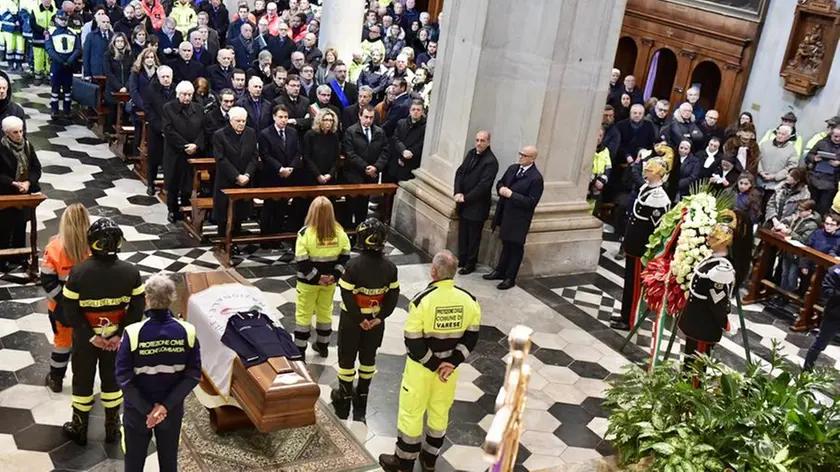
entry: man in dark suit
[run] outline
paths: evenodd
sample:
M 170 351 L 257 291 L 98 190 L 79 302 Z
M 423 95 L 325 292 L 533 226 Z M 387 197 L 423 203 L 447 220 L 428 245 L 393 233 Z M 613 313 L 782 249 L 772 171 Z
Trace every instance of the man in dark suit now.
M 221 190 L 225 189 L 250 187 L 257 168 L 258 156 L 257 133 L 252 129 L 246 126 L 248 116 L 246 111 L 239 107 L 234 107 L 229 111 L 230 125 L 218 130 L 212 137 L 213 154 L 216 160 L 216 169 L 214 183 L 213 208 L 212 217 L 218 224 L 219 235 L 225 235 L 228 199 Z M 241 223 L 250 213 L 251 201 L 241 201 L 236 203 L 236 215 L 237 221 L 234 221 L 234 232 L 238 234 Z
M 419 168 L 424 143 L 426 124 L 425 111 L 423 101 L 415 99 L 411 106 L 409 117 L 399 121 L 392 140 L 393 153 L 389 161 L 387 172 L 383 177 L 383 182 L 398 182 L 414 178 L 412 170 Z
M 291 56 L 296 50 L 296 46 L 292 40 L 287 35 L 288 30 L 286 24 L 280 24 L 278 31 L 278 36 L 275 37 L 270 35 L 266 36 L 268 38 L 266 45 L 266 49 L 272 53 L 272 66 L 281 66 L 288 70 L 292 68 Z
M 258 53 L 259 50 L 253 39 L 253 28 L 250 23 L 244 23 L 241 27 L 241 34 L 237 37 L 230 41 L 229 46 L 233 48 L 235 56 L 236 67 L 246 70 Z
M 490 147 L 490 132 L 481 129 L 476 135 L 474 149 L 468 151 L 461 165 L 456 172 L 454 184 L 454 198 L 459 219 L 458 252 L 459 258 L 460 274 L 465 275 L 473 272 L 477 263 L 483 226 L 489 215 L 491 203 L 491 194 L 493 182 L 498 172 L 498 161 Z
M 398 121 L 408 116 L 412 99 L 408 92 L 408 85 L 405 79 L 401 78 L 397 78 L 393 80 L 392 85 L 395 89 L 396 97 L 393 103 L 388 110 L 386 117 L 382 126 L 388 137 L 392 136 L 396 128 Z
M 373 96 L 373 91 L 369 86 L 363 85 L 358 90 L 357 94 L 358 96 L 357 103 L 351 105 L 343 109 L 341 119 L 341 128 L 346 130 L 347 129 L 358 122 L 359 110 L 371 103 Z M 382 118 L 376 115 L 375 119 L 375 123 L 380 123 Z
M 177 58 L 179 45 L 183 42 L 183 37 L 181 32 L 175 29 L 176 23 L 172 18 L 167 18 L 162 27 L 156 34 L 158 38 L 158 44 L 157 49 L 159 58 L 162 63 L 166 63 Z
M 162 65 L 156 70 L 157 79 L 152 81 L 144 93 L 143 100 L 146 107 L 146 119 L 149 125 L 147 141 L 147 195 L 151 196 L 155 194 L 155 183 L 164 153 L 164 145 L 162 121 L 164 105 L 175 98 L 175 88 L 172 84 L 172 69 L 168 66 Z
M 359 122 L 348 129 L 344 134 L 342 149 L 344 154 L 342 178 L 339 182 L 349 184 L 376 183 L 378 173 L 384 170 L 388 162 L 389 146 L 388 140 L 383 130 L 374 124 L 375 113 L 372 107 L 368 106 L 360 110 Z M 355 228 L 367 218 L 369 200 L 369 196 L 359 196 L 349 199 L 349 215 L 344 216 L 342 223 L 345 228 Z
M 177 99 L 165 104 L 163 108 L 163 130 L 165 142 L 164 157 L 164 171 L 166 176 L 167 204 L 169 211 L 168 220 L 173 223 L 181 218 L 180 205 L 189 205 L 189 166 L 187 159 L 197 156 L 200 149 L 204 146 L 205 138 L 202 125 L 204 114 L 202 106 L 193 100 L 194 88 L 190 82 L 184 81 L 178 84 L 176 88 Z
M 189 35 L 189 41 L 193 47 L 193 51 L 192 60 L 201 64 L 205 69 L 210 66 L 213 65 L 216 59 L 208 50 L 204 45 L 202 36 L 200 31 L 194 30 Z
M 309 113 L 309 99 L 300 95 L 300 78 L 296 75 L 288 75 L 285 84 L 286 93 L 279 96 L 274 103 L 283 105 L 289 110 L 289 117 L 288 124 L 296 129 L 301 136 L 305 134 L 308 130 L 306 127 L 307 121 L 311 126 L 311 121 L 307 117 Z
M 193 59 L 193 45 L 185 41 L 180 44 L 178 48 L 179 57 L 171 62 L 170 65 L 173 69 L 174 81 L 178 83 L 185 81 L 192 83 L 198 78 L 204 76 L 204 68 L 201 63 Z
M 235 105 L 236 100 L 234 91 L 228 87 L 219 92 L 218 101 L 218 105 L 214 105 L 210 110 L 205 113 L 203 124 L 205 136 L 212 136 L 217 131 L 229 125 L 229 112 Z M 212 144 L 208 140 L 207 144 L 202 151 L 202 155 L 206 157 L 212 157 Z
M 261 184 L 266 187 L 276 187 L 294 185 L 293 173 L 298 166 L 301 153 L 298 132 L 288 125 L 289 111 L 284 105 L 275 105 L 273 109 L 273 116 L 274 124 L 262 130 L 258 138 L 260 154 L 263 164 Z M 266 200 L 263 206 L 260 225 L 262 233 L 267 234 L 280 233 L 284 228 L 284 223 L 288 206 L 288 200 Z
M 232 49 L 220 49 L 216 56 L 217 63 L 210 66 L 206 69 L 206 77 L 210 82 L 212 92 L 217 93 L 226 88 L 232 88 L 232 82 L 234 67 L 233 68 L 234 54 Z
M 500 198 L 497 207 L 493 223 L 493 229 L 499 227 L 503 248 L 496 269 L 482 277 L 486 280 L 503 280 L 496 286 L 500 291 L 513 287 L 524 255 L 524 245 L 536 207 L 542 195 L 544 187 L 543 177 L 534 164 L 537 157 L 537 149 L 532 146 L 525 146 L 519 153 L 519 163 L 511 165 L 497 184 L 497 191 Z
M 330 103 L 342 112 L 337 116 L 341 117 L 344 109 L 356 103 L 358 99 L 356 85 L 347 80 L 347 65 L 339 59 L 334 65 L 333 69 L 334 79 L 329 82 L 332 92 Z
M 296 50 L 303 53 L 305 57 L 305 62 L 311 64 L 320 62 L 323 56 L 322 52 L 316 46 L 319 37 L 312 33 L 307 33 Z
M 239 100 L 237 106 L 244 108 L 248 113 L 247 125 L 258 132 L 271 125 L 272 121 L 271 111 L 272 107 L 271 103 L 262 98 L 263 83 L 259 77 L 253 76 L 248 82 L 248 96 Z

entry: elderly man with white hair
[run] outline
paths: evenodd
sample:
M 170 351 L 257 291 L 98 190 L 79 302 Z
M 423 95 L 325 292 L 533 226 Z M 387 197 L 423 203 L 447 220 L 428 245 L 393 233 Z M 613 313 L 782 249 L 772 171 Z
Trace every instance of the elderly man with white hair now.
M 703 133 L 696 124 L 693 118 L 693 107 L 687 102 L 680 105 L 674 118 L 671 122 L 660 130 L 660 133 L 673 149 L 677 149 L 680 142 L 684 139 L 689 139 L 692 143 L 693 150 L 698 148 L 703 139 Z
M 194 59 L 194 46 L 188 41 L 182 41 L 178 47 L 178 57 L 170 62 L 169 64 L 173 71 L 175 82 L 187 81 L 194 83 L 197 78 L 205 76 L 205 68 L 199 61 Z
M 153 431 L 156 439 L 159 470 L 164 472 L 177 471 L 177 461 L 181 424 L 184 412 L 184 401 L 201 379 L 201 361 L 199 341 L 191 324 L 174 317 L 170 309 L 176 298 L 176 287 L 174 282 L 165 275 L 158 274 L 150 277 L 145 284 L 146 320 L 126 326 L 115 362 L 116 379 L 124 395 L 124 438 L 125 472 L 143 472 L 149 444 Z
M 220 236 L 225 234 L 226 225 L 228 200 L 223 193 L 222 189 L 248 187 L 252 185 L 252 181 L 257 169 L 258 150 L 257 143 L 257 132 L 253 129 L 246 126 L 248 119 L 248 112 L 243 108 L 238 106 L 232 108 L 229 113 L 229 125 L 215 132 L 211 139 L 213 152 L 216 162 L 213 203 L 213 219 L 217 223 Z M 241 221 L 250 214 L 250 201 L 236 202 L 236 216 L 237 220 L 233 222 L 234 232 L 238 233 L 241 226 Z
M 402 53 L 397 56 L 393 67 L 389 70 L 388 74 L 391 80 L 397 78 L 401 78 L 405 79 L 407 83 L 412 83 L 415 74 L 408 66 L 408 56 Z
M 247 126 L 251 127 L 258 133 L 263 129 L 271 125 L 272 121 L 272 104 L 262 97 L 263 85 L 263 81 L 257 76 L 251 76 L 248 82 L 248 93 L 236 103 L 237 107 L 241 107 L 247 111 Z
M 760 157 L 758 168 L 758 178 L 760 186 L 772 189 L 787 178 L 788 171 L 799 164 L 799 153 L 791 140 L 792 128 L 787 125 L 780 125 L 777 130 L 775 139 L 765 141 L 759 145 Z M 837 188 L 836 178 L 832 172 L 830 180 L 824 184 L 828 190 L 832 190 L 832 197 Z M 828 207 L 823 209 L 827 211 L 831 207 L 831 197 L 822 203 Z M 828 169 L 836 169 L 836 163 L 827 165 Z M 827 167 L 820 166 L 820 171 Z
M 0 195 L 15 195 L 31 193 L 36 193 L 40 191 L 39 182 L 41 175 L 41 165 L 32 144 L 25 138 L 23 121 L 15 116 L 8 116 L 2 120 L 3 135 L 0 139 Z M 0 210 L 0 249 L 22 247 L 26 246 L 25 231 L 26 218 L 22 209 L 16 208 Z M 5 261 L 0 264 L 0 269 L 4 272 L 8 271 L 8 265 Z
M 201 105 L 193 100 L 194 88 L 190 82 L 182 81 L 176 86 L 176 99 L 164 105 L 163 110 L 163 130 L 165 143 L 163 160 L 167 194 L 168 218 L 171 223 L 181 218 L 180 207 L 189 205 L 190 191 L 189 181 L 190 169 L 187 159 L 197 156 L 200 149 L 204 147 L 206 138 L 204 134 L 202 125 L 204 116 L 204 111 Z

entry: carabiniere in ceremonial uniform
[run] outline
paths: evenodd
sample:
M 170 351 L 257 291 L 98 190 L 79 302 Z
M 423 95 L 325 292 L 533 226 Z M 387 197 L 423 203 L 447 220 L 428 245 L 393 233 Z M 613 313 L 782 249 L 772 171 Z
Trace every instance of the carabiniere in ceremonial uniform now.
M 641 272 L 642 268 L 641 259 L 644 255 L 649 238 L 671 206 L 671 202 L 663 186 L 663 179 L 668 172 L 668 165 L 664 160 L 658 157 L 653 157 L 644 164 L 644 175 L 646 182 L 640 189 L 638 196 L 632 204 L 628 224 L 623 243 L 626 257 L 625 262 L 624 285 L 621 314 L 620 318 L 613 318 L 610 324 L 611 328 L 625 330 L 631 329 L 635 325 L 639 299 L 641 295 Z

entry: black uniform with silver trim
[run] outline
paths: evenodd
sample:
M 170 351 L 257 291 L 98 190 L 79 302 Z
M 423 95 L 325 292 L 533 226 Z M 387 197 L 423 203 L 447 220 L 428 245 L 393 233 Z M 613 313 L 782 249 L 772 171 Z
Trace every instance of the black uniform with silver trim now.
M 730 299 L 735 285 L 735 272 L 732 264 L 727 258 L 720 256 L 710 256 L 699 263 L 690 279 L 690 294 L 683 312 L 678 321 L 679 328 L 687 337 L 701 343 L 714 344 L 719 342 L 726 327 L 731 307 Z

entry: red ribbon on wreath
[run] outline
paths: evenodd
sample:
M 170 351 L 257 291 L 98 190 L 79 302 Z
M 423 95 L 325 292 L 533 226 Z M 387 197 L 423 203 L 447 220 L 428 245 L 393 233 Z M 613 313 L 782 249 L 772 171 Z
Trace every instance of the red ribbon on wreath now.
M 687 301 L 684 292 L 677 281 L 676 276 L 672 274 L 670 269 L 683 223 L 688 209 L 684 208 L 680 220 L 666 243 L 662 252 L 651 259 L 641 273 L 641 279 L 644 290 L 643 296 L 648 307 L 653 313 L 661 312 L 663 301 L 667 296 L 668 310 L 669 314 L 679 313 L 684 307 Z

